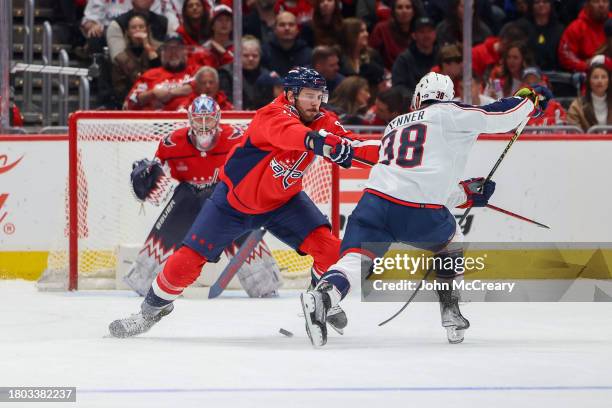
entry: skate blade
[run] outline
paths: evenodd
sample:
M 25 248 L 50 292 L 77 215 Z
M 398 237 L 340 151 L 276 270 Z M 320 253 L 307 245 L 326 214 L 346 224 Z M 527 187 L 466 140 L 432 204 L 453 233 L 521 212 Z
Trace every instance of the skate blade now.
M 334 325 L 330 323 L 329 326 L 330 327 L 339 334 L 341 335 L 345 334 L 344 333 L 343 329 L 335 327 Z
M 464 336 L 465 330 L 463 329 L 458 329 L 457 330 L 455 326 L 449 326 L 451 327 L 446 327 L 447 331 L 447 338 L 449 343 L 452 344 L 458 344 L 463 342 L 464 340 Z
M 300 295 L 300 298 L 304 315 L 306 331 L 313 347 L 318 348 L 326 344 L 326 340 L 320 327 L 312 321 L 311 315 L 314 311 L 315 307 L 315 301 L 313 296 L 307 293 Z

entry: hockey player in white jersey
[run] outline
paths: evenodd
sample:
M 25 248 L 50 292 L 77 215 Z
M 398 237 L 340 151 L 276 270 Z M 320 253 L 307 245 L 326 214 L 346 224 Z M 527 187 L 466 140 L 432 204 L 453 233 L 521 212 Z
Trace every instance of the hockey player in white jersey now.
M 435 264 L 448 265 L 447 258 L 463 257 L 461 246 L 453 243 L 461 241 L 461 233 L 449 208 L 457 207 L 485 206 L 496 187 L 492 180 L 483 185 L 484 178 L 461 181 L 471 149 L 480 133 L 504 133 L 515 129 L 526 117 L 540 113 L 537 93 L 529 88 L 520 89 L 515 96 L 479 107 L 452 102 L 454 97 L 453 82 L 448 76 L 430 72 L 422 78 L 416 87 L 413 100 L 413 112 L 396 117 L 386 128 L 378 152 L 378 162 L 373 167 L 362 198 L 348 220 L 347 229 L 342 243 L 340 260 L 329 268 L 314 289 L 302 294 L 301 299 L 308 334 L 314 347 L 323 346 L 327 341 L 326 312 L 346 296 L 350 288 L 348 276 L 359 279 L 363 261 L 368 267 L 375 258 L 384 256 L 392 242 L 403 242 L 432 252 L 443 261 Z M 458 292 L 453 290 L 452 280 L 462 277 L 453 268 L 447 269 L 436 269 L 437 281 L 449 282 L 449 290 L 438 291 L 441 310 L 442 326 L 447 329 L 448 340 L 452 343 L 460 343 L 470 323 L 460 314 Z M 366 242 L 376 245 L 364 246 Z

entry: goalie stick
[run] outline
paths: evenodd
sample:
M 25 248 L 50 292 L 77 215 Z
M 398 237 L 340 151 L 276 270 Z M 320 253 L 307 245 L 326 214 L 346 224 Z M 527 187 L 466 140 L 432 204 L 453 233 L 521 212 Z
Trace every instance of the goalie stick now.
M 265 229 L 256 229 L 249 234 L 235 255 L 221 273 L 215 283 L 210 288 L 208 298 L 210 299 L 218 297 L 225 289 L 229 283 L 262 239 L 266 231 Z

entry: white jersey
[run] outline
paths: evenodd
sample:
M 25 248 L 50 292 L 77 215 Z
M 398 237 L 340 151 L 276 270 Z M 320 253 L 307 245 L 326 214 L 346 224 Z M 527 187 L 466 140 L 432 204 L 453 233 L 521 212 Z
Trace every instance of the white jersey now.
M 365 189 L 371 193 L 389 197 L 394 201 L 423 204 L 443 205 L 451 208 L 466 202 L 466 196 L 463 190 L 458 184 L 465 171 L 468 155 L 477 138 L 480 133 L 504 133 L 515 129 L 535 108 L 530 100 L 517 97 L 511 97 L 480 107 L 450 102 L 435 103 L 420 110 L 399 116 L 390 122 L 385 130 L 379 151 L 379 161 L 372 169 Z

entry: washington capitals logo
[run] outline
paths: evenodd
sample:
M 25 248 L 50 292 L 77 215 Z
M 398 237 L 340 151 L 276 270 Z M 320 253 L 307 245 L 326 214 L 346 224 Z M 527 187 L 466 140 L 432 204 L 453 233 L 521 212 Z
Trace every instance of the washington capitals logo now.
M 292 164 L 288 161 L 282 162 L 278 162 L 275 158 L 270 161 L 270 166 L 273 171 L 273 177 L 278 178 L 282 177 L 283 188 L 286 190 L 288 189 L 300 179 L 302 178 L 304 172 L 302 170 L 298 170 L 299 166 L 303 162 L 307 155 L 306 151 Z

